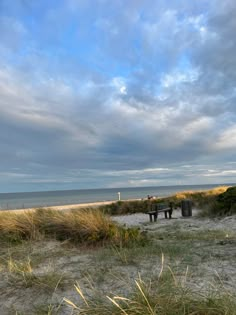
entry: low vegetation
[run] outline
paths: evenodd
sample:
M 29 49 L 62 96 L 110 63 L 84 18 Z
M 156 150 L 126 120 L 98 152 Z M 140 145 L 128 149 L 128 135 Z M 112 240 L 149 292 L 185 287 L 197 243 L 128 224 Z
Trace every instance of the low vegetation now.
M 144 213 L 148 211 L 146 210 L 150 207 L 150 203 L 151 204 L 149 200 L 137 200 L 133 201 L 118 201 L 111 204 L 109 204 L 105 206 L 101 206 L 100 209 L 111 215 L 116 215 L 131 214 L 139 212 Z
M 38 209 L 35 211 L 25 211 L 21 213 L 4 212 L 0 213 L 0 239 L 15 242 L 19 242 L 23 240 L 40 240 L 44 238 L 48 238 L 60 240 L 62 241 L 69 240 L 75 243 L 86 245 L 101 245 L 111 243 L 114 245 L 126 245 L 134 241 L 140 242 L 144 239 L 139 230 L 135 228 L 130 228 L 126 229 L 117 225 L 105 214 L 101 211 L 96 209 L 75 210 L 66 212 L 52 210 Z
M 235 278 L 233 268 L 235 257 L 234 246 L 236 238 L 236 234 L 228 231 L 206 229 L 201 232 L 187 231 L 181 228 L 181 222 L 168 221 L 164 222 L 172 222 L 172 226 L 168 225 L 164 227 L 149 225 L 156 228 L 149 234 L 150 241 L 144 247 L 136 243 L 129 247 L 115 246 L 95 247 L 77 247 L 72 243 L 48 240 L 34 241 L 30 240 L 17 244 L 3 245 L 0 250 L 0 269 L 1 275 L 0 298 L 0 313 L 6 315 L 16 314 L 21 315 L 48 315 L 81 314 L 88 315 L 115 314 L 142 315 L 146 314 L 159 315 L 214 315 L 218 314 L 227 315 L 235 315 L 235 295 L 231 288 Z M 11 299 L 15 308 L 6 313 L 2 312 L 4 301 L 4 294 L 6 298 Z
M 128 315 L 192 315 L 236 315 L 236 301 L 234 296 L 225 290 L 217 291 L 216 289 L 204 295 L 193 291 L 188 287 L 187 278 L 187 273 L 181 277 L 176 277 L 170 268 L 163 273 L 163 268 L 156 280 L 150 281 L 143 281 L 140 276 L 136 281 L 128 297 L 122 296 L 100 296 L 96 299 L 86 298 L 78 284 L 75 287 L 82 301 L 82 305 L 78 306 L 68 299 L 64 299 L 67 304 L 72 308 L 73 314 L 90 315 L 102 315 L 106 314 L 115 315 L 119 315 L 123 314 Z
M 191 191 L 181 192 L 177 193 L 173 196 L 166 198 L 167 201 L 172 201 L 177 206 L 181 206 L 181 201 L 184 199 L 188 199 L 192 201 L 194 206 L 195 206 L 199 208 L 205 207 L 209 205 L 216 199 L 218 195 L 224 192 L 228 189 L 228 186 L 221 186 L 210 190 L 204 191 Z
M 28 288 L 36 286 L 38 289 L 41 288 L 48 291 L 52 290 L 54 291 L 63 280 L 63 275 L 60 274 L 53 271 L 43 275 L 38 275 L 34 272 L 34 268 L 32 266 L 30 258 L 28 257 L 24 260 L 14 259 L 11 257 L 9 257 L 6 262 L 7 264 L 6 268 L 8 273 L 8 283 L 14 287 Z
M 223 226 L 208 225 L 211 221 L 196 217 L 185 220 L 160 220 L 155 224 L 145 223 L 138 228 L 121 227 L 114 223 L 108 214 L 117 214 L 145 212 L 152 203 L 162 202 L 173 202 L 177 208 L 183 199 L 190 199 L 196 207 L 202 208 L 204 216 L 235 214 L 235 188 L 220 187 L 211 191 L 179 193 L 168 198 L 127 202 L 118 202 L 101 209 L 81 209 L 70 211 L 60 211 L 39 209 L 35 211 L 13 212 L 0 212 L 0 313 L 6 315 L 16 314 L 21 315 L 59 315 L 66 314 L 99 315 L 103 314 L 118 315 L 124 314 L 129 315 L 236 315 L 235 258 L 236 230 L 230 222 L 235 222 L 233 217 L 212 221 L 222 222 Z
M 236 214 L 236 186 L 228 188 L 225 192 L 223 192 L 215 197 L 207 208 L 204 209 L 203 214 L 205 216 L 224 216 L 229 215 Z
M 152 204 L 161 203 L 165 203 L 167 204 L 172 203 L 175 208 L 181 207 L 181 200 L 186 199 L 192 200 L 193 206 L 203 209 L 207 215 L 209 209 L 214 205 L 216 205 L 217 197 L 226 191 L 229 187 L 225 186 L 221 186 L 211 190 L 205 191 L 189 191 L 176 193 L 175 195 L 168 197 L 149 200 L 131 201 L 120 201 L 101 207 L 102 210 L 112 215 L 130 214 L 139 212 L 142 213 L 148 212 L 146 211 L 151 208 Z M 208 213 L 213 213 L 214 209 Z M 223 209 L 224 207 L 223 203 L 222 205 Z

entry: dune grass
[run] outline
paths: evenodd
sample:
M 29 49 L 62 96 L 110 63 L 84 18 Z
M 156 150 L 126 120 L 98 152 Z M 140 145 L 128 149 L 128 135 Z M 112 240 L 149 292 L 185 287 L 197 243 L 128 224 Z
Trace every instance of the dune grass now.
M 113 265 L 117 264 L 126 268 L 141 268 L 140 262 L 147 264 L 149 260 L 159 257 L 163 253 L 168 259 L 168 264 L 180 258 L 180 254 L 184 256 L 182 272 L 187 264 L 197 266 L 197 262 L 191 262 L 195 257 L 190 250 L 193 246 L 193 241 L 230 240 L 236 237 L 225 231 L 216 230 L 205 233 L 183 231 L 178 229 L 174 231 L 172 226 L 171 231 L 153 233 L 152 237 L 157 242 L 149 242 L 149 246 L 141 246 L 148 243 L 138 229 L 133 228 L 127 229 L 116 225 L 106 213 L 106 209 L 82 209 L 70 211 L 59 211 L 47 209 L 37 209 L 36 211 L 14 212 L 0 212 L 0 241 L 9 244 L 23 242 L 23 247 L 27 244 L 40 244 L 36 241 L 57 240 L 61 241 L 68 240 L 76 244 L 92 247 L 91 252 L 95 252 L 93 246 L 109 245 L 100 249 L 102 252 L 99 260 L 105 260 L 104 251 L 107 250 L 107 260 L 113 257 L 112 263 L 94 268 L 94 272 L 97 276 L 97 282 L 103 283 L 108 272 L 113 272 Z M 65 299 L 66 303 L 72 308 L 71 314 L 93 315 L 110 314 L 142 315 L 146 314 L 159 315 L 236 315 L 236 309 L 235 296 L 229 293 L 222 287 L 218 290 L 198 292 L 189 289 L 186 275 L 174 275 L 173 271 L 163 267 L 162 272 L 151 280 L 138 278 L 131 286 L 127 293 L 122 293 L 120 297 L 109 293 L 99 295 L 97 289 L 95 295 L 86 296 L 77 284 L 76 289 L 82 301 L 78 305 L 72 301 Z M 45 274 L 40 275 L 35 272 L 31 258 L 26 255 L 20 259 L 15 251 L 13 255 L 8 257 L 2 268 L 7 275 L 10 287 L 43 289 L 51 293 L 60 283 L 60 288 L 63 283 L 60 273 L 50 271 Z M 179 193 L 172 197 L 155 200 L 151 202 L 174 202 L 177 206 L 182 199 L 191 199 L 198 207 L 209 205 L 220 194 L 225 191 L 228 187 L 221 187 L 210 191 L 202 192 L 189 192 Z M 150 202 L 145 200 L 137 202 L 118 202 L 110 212 L 129 213 L 140 212 L 146 212 Z M 35 314 L 56 314 L 61 305 L 44 305 L 40 306 Z M 209 259 L 209 255 L 204 254 L 201 258 L 201 262 Z M 169 238 L 169 242 L 159 242 L 164 238 Z
M 100 209 L 111 215 L 121 215 L 129 213 L 130 214 L 138 212 L 147 212 L 148 207 L 149 209 L 150 201 L 148 200 L 135 200 L 133 201 L 119 201 L 106 205 L 100 206 Z
M 174 196 L 178 199 L 188 198 L 188 196 L 191 196 L 196 195 L 198 199 L 198 197 L 207 196 L 218 195 L 224 192 L 228 189 L 229 186 L 220 186 L 209 190 L 203 191 L 184 191 L 176 193 Z
M 181 201 L 185 199 L 191 200 L 193 206 L 204 210 L 209 208 L 216 200 L 218 196 L 226 191 L 229 187 L 227 186 L 221 186 L 205 191 L 185 191 L 179 192 L 174 195 L 169 197 L 161 198 L 161 202 L 169 203 L 172 202 L 175 208 L 180 207 L 181 207 Z
M 236 214 L 236 186 L 231 186 L 233 187 L 230 187 L 225 191 L 218 195 L 216 197 L 208 206 L 209 207 L 204 207 L 202 212 L 201 215 L 206 217 L 225 216 Z
M 106 243 L 119 244 L 125 245 L 133 241 L 142 241 L 143 237 L 138 229 L 132 228 L 126 229 L 117 225 L 103 212 L 97 209 L 85 209 L 66 211 L 58 211 L 47 209 L 38 209 L 35 211 L 27 211 L 19 213 L 16 212 L 12 213 L 10 211 L 0 213 L 0 239 L 12 242 L 19 242 L 23 240 L 39 240 L 45 238 L 52 238 L 63 241 L 65 240 L 69 240 L 73 242 L 88 245 L 94 245 L 98 244 L 102 245 Z
M 7 261 L 8 281 L 9 284 L 15 287 L 18 286 L 27 288 L 32 287 L 42 288 L 45 290 L 55 290 L 63 280 L 63 275 L 54 271 L 51 271 L 43 275 L 39 275 L 35 274 L 30 258 L 29 256 L 24 260 L 13 259 L 12 257 L 9 257 Z
M 206 214 L 211 206 L 222 192 L 226 191 L 228 187 L 221 186 L 208 191 L 190 192 L 184 192 L 178 193 L 173 196 L 166 198 L 162 198 L 155 200 L 151 200 L 119 202 L 96 209 L 84 209 L 65 211 L 59 211 L 47 209 L 38 209 L 34 211 L 14 212 L 9 211 L 5 212 L 0 212 L 0 241 L 7 240 L 11 242 L 19 242 L 25 239 L 30 240 L 39 240 L 45 238 L 55 238 L 59 240 L 70 240 L 74 242 L 93 245 L 98 244 L 112 243 L 119 244 L 127 243 L 133 240 L 138 241 L 143 239 L 139 231 L 133 228 L 127 229 L 117 226 L 110 218 L 107 214 L 120 214 L 140 212 L 147 212 L 152 203 L 165 202 L 172 202 L 176 207 L 180 205 L 181 199 L 191 199 L 195 206 L 202 208 Z
M 116 315 L 177 315 L 236 315 L 236 301 L 234 296 L 222 288 L 211 290 L 206 293 L 193 291 L 188 287 L 187 280 L 187 272 L 181 277 L 176 277 L 170 268 L 164 271 L 163 267 L 157 279 L 151 281 L 149 280 L 144 281 L 141 277 L 134 281 L 131 292 L 128 297 L 113 295 L 97 296 L 97 298 L 85 296 L 78 283 L 74 286 L 81 299 L 81 303 L 77 305 L 72 301 L 66 298 L 64 300 L 72 310 L 72 314 L 91 315 L 101 315 L 105 314 Z
M 141 213 L 145 213 L 150 209 L 152 204 L 161 203 L 167 203 L 167 204 L 171 202 L 175 207 L 181 207 L 181 200 L 185 199 L 189 199 L 193 202 L 194 206 L 201 208 L 206 208 L 211 206 L 215 201 L 217 197 L 224 192 L 230 187 L 227 186 L 222 186 L 206 191 L 187 191 L 179 192 L 170 197 L 166 197 L 150 200 L 125 201 L 120 201 L 104 206 L 99 207 L 107 213 L 114 215 L 129 214 L 140 212 Z

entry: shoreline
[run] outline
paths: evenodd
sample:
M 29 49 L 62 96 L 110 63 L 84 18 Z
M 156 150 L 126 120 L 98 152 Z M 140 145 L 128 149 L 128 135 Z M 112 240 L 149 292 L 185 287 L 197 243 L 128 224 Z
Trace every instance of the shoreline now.
M 38 197 L 27 193 L 23 193 L 22 197 L 20 192 L 20 195 L 13 198 L 13 202 L 11 202 L 11 193 L 5 195 L 0 192 L 0 211 L 26 211 L 33 210 L 39 208 L 47 209 L 50 208 L 56 210 L 63 210 L 79 208 L 86 207 L 96 207 L 113 203 L 119 201 L 119 193 L 118 198 L 113 195 L 111 196 L 109 192 L 104 189 L 104 193 L 101 195 L 97 195 L 92 198 L 96 200 L 91 201 L 91 198 L 82 196 L 76 196 L 81 198 L 80 200 L 76 199 L 73 194 L 71 196 L 73 197 L 70 201 L 70 196 L 65 195 L 65 199 L 60 197 L 61 198 L 57 199 L 58 194 L 53 197 L 48 199 L 48 192 L 45 196 L 43 195 Z M 139 190 L 143 187 L 138 187 L 138 191 L 134 195 L 127 192 L 127 195 L 122 196 L 121 201 L 125 202 L 126 201 L 145 200 L 148 195 L 153 196 L 157 199 L 162 198 L 169 197 L 176 194 L 188 192 L 208 191 L 231 186 L 219 186 L 205 185 L 209 188 L 197 187 L 201 185 L 191 185 L 187 187 L 182 186 L 182 190 L 176 190 L 168 189 L 174 187 L 170 186 L 166 186 L 168 190 L 162 190 L 158 191 L 158 187 L 148 187 L 153 189 L 147 190 L 146 186 L 141 190 Z M 193 189 L 193 187 L 198 188 L 199 189 Z M 84 201 L 81 201 L 82 197 L 83 197 Z M 155 188 L 157 191 L 152 190 Z M 63 204 L 65 200 L 66 204 Z
M 57 205 L 37 206 L 26 208 L 16 208 L 8 209 L 10 208 L 1 209 L 0 207 L 0 213 L 1 211 L 6 212 L 17 212 L 30 211 L 34 211 L 37 209 L 43 209 L 62 210 L 60 211 L 67 210 L 71 210 L 79 208 L 90 208 L 97 207 L 110 204 L 115 203 L 119 201 L 125 202 L 146 200 L 146 198 L 134 198 L 130 199 L 125 199 L 117 200 L 119 199 L 111 200 L 107 200 L 91 202 L 74 204 L 65 204 Z M 204 192 L 222 189 L 224 189 L 224 191 L 231 186 L 220 186 L 211 189 L 205 190 L 192 190 L 180 191 L 174 194 L 188 193 L 191 193 Z M 167 196 L 155 196 L 151 198 L 155 199 L 159 199 L 172 196 L 171 195 L 171 194 Z
M 87 203 L 73 204 L 65 205 L 49 206 L 35 207 L 29 208 L 11 209 L 1 209 L 0 212 L 19 212 L 30 211 L 34 211 L 37 209 L 49 209 L 61 211 L 67 210 L 71 210 L 79 208 L 89 208 L 98 207 L 103 205 L 107 205 L 118 202 L 119 200 L 114 200 L 112 201 L 103 201 Z M 128 200 L 120 200 L 121 201 L 137 201 L 142 199 L 130 199 Z

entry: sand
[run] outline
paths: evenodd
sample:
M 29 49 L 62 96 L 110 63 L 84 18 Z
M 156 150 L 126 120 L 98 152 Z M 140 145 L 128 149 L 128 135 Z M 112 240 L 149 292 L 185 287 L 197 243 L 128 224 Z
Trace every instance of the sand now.
M 202 230 L 213 230 L 215 229 L 236 231 L 236 216 L 231 216 L 220 218 L 202 218 L 198 216 L 200 209 L 194 208 L 192 211 L 192 216 L 188 217 L 183 217 L 180 209 L 178 208 L 173 211 L 172 219 L 170 220 L 164 218 L 164 213 L 159 214 L 157 222 L 149 222 L 149 216 L 144 213 L 138 213 L 127 215 L 112 216 L 112 219 L 116 222 L 127 227 L 132 226 L 136 226 L 141 228 L 145 230 L 154 230 L 167 227 L 170 227 L 174 225 L 178 225 L 183 230 L 193 231 Z
M 108 205 L 116 202 L 119 200 L 115 200 L 111 201 L 106 201 L 96 202 L 86 203 L 74 204 L 64 205 L 50 206 L 36 207 L 30 208 L 12 209 L 0 209 L 0 211 L 13 211 L 17 212 L 28 211 L 34 211 L 39 208 L 42 209 L 63 210 L 61 211 L 70 210 L 81 208 L 88 208 L 99 207 L 104 205 Z M 133 201 L 142 200 L 140 199 L 130 199 L 126 200 L 121 200 L 124 201 Z
M 8 211 L 12 212 L 12 211 L 16 212 L 29 211 L 34 211 L 38 208 L 45 209 L 60 210 L 70 210 L 80 208 L 85 208 L 98 207 L 103 205 L 107 205 L 115 202 L 117 201 L 103 201 L 101 202 L 86 203 L 78 204 L 65 205 L 55 206 L 49 206 L 41 207 L 16 209 L 8 210 L 10 209 L 3 209 L 0 211 Z
M 130 290 L 134 283 L 140 276 L 144 279 L 155 279 L 161 270 L 161 256 L 157 253 L 158 248 L 168 248 L 165 258 L 165 268 L 171 267 L 180 277 L 188 271 L 188 286 L 199 292 L 206 292 L 214 286 L 226 289 L 233 293 L 236 293 L 236 216 L 227 217 L 216 219 L 198 217 L 199 209 L 193 209 L 193 217 L 182 217 L 181 209 L 175 209 L 171 220 L 165 219 L 163 213 L 159 215 L 157 222 L 149 223 L 149 215 L 142 213 L 138 213 L 127 215 L 111 216 L 112 220 L 122 225 L 138 227 L 152 238 L 154 252 L 149 252 L 149 247 L 145 248 L 133 249 L 86 248 L 74 246 L 67 242 L 61 242 L 54 240 L 44 240 L 15 245 L 11 248 L 0 247 L 0 268 L 1 272 L 0 287 L 0 314 L 4 315 L 19 314 L 36 314 L 33 310 L 39 310 L 48 305 L 57 306 L 63 303 L 57 315 L 71 315 L 71 310 L 63 301 L 64 296 L 77 304 L 82 302 L 73 285 L 78 282 L 83 292 L 91 296 L 101 291 L 104 296 L 114 294 L 124 296 L 128 296 Z M 35 285 L 27 287 L 18 275 L 8 271 L 5 262 L 9 255 L 24 262 L 28 256 L 33 263 L 33 275 L 43 279 L 50 279 L 50 275 L 57 274 L 63 277 L 62 285 L 57 289 L 53 286 L 51 290 L 45 286 Z M 201 236 L 205 234 L 210 235 L 209 232 L 216 233 L 216 238 L 203 239 L 199 238 L 187 239 L 175 239 L 175 236 L 183 232 L 197 234 Z M 99 206 L 108 202 L 52 207 L 53 209 L 62 210 L 81 207 Z M 90 280 L 96 290 L 92 290 L 87 281 Z M 170 240 L 161 237 L 162 233 L 170 236 Z M 171 250 L 172 246 L 177 246 L 179 253 Z

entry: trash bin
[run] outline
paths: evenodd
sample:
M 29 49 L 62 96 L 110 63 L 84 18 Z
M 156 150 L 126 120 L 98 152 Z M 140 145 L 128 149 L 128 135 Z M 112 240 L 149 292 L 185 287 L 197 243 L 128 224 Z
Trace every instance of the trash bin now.
M 192 201 L 187 199 L 183 200 L 181 202 L 181 207 L 182 215 L 183 217 L 187 217 L 192 216 Z

